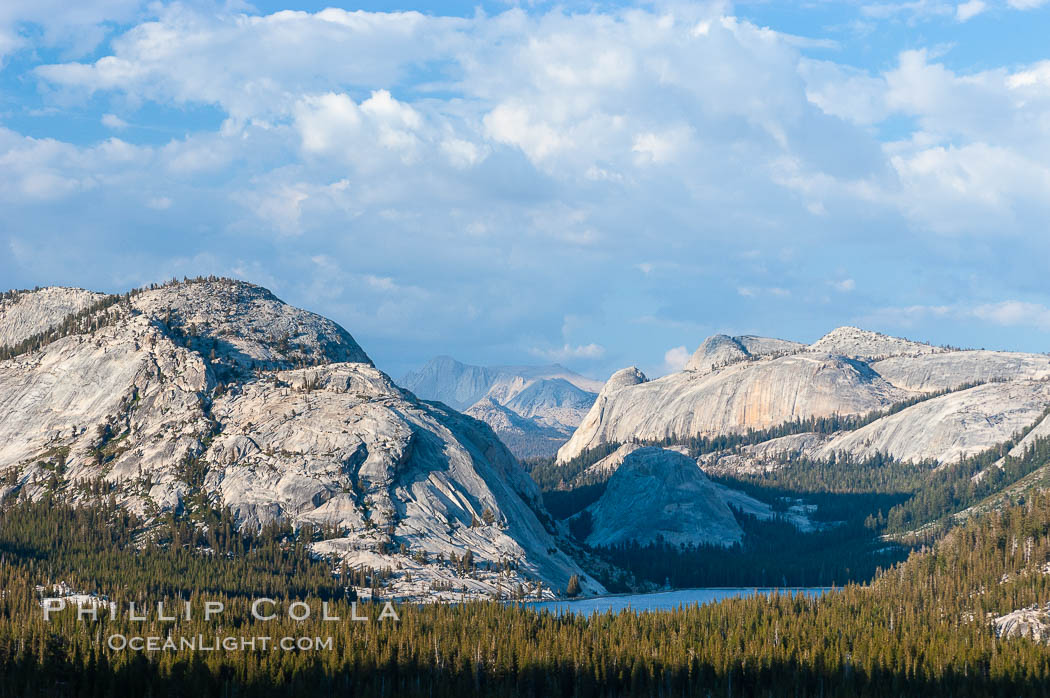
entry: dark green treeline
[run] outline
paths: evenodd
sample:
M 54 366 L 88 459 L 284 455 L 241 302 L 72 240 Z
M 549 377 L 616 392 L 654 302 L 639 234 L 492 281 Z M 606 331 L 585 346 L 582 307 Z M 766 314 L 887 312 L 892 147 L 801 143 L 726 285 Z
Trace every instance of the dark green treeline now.
M 581 619 L 491 603 L 454 606 L 399 606 L 400 622 L 378 620 L 379 607 L 359 607 L 370 622 L 349 623 L 349 601 L 332 592 L 331 611 L 345 620 L 334 623 L 320 621 L 319 596 L 329 583 L 296 588 L 296 575 L 312 580 L 325 563 L 301 558 L 290 541 L 250 546 L 218 565 L 214 555 L 149 545 L 138 548 L 118 533 L 108 537 L 107 551 L 76 562 L 87 566 L 80 581 L 120 602 L 173 600 L 171 564 L 185 563 L 189 584 L 211 589 L 192 599 L 198 610 L 191 621 L 131 623 L 125 618 L 80 624 L 69 612 L 45 624 L 33 586 L 50 581 L 76 548 L 63 531 L 79 534 L 90 513 L 22 504 L 0 517 L 0 696 L 239 696 L 258 695 L 453 696 L 482 695 L 537 696 L 853 696 L 932 695 L 979 696 L 1050 695 L 1050 650 L 1026 639 L 997 639 L 987 618 L 1050 600 L 1050 577 L 1042 572 L 1050 557 L 1050 495 L 1037 495 L 1020 505 L 984 516 L 952 532 L 935 547 L 880 575 L 871 586 L 852 585 L 816 600 L 784 596 L 736 600 L 673 612 L 637 615 L 628 612 Z M 141 635 L 333 637 L 331 651 L 113 652 L 105 648 L 105 638 L 116 632 Z M 278 599 L 306 598 L 314 608 L 310 620 L 297 623 L 285 617 L 265 623 L 250 621 L 249 599 L 263 588 Z M 207 558 L 224 577 L 202 585 L 193 575 L 201 574 L 184 554 Z M 259 571 L 271 564 L 301 564 L 285 588 Z M 228 605 L 221 622 L 204 622 L 200 602 L 220 598 Z M 223 565 L 251 558 L 251 567 L 226 569 Z

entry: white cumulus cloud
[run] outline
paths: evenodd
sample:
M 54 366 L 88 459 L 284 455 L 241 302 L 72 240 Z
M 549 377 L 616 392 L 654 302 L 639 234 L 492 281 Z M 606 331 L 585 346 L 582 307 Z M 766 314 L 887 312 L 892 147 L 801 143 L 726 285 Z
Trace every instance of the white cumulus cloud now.
M 856 289 L 856 283 L 852 278 L 848 278 L 833 282 L 832 285 L 836 290 L 843 292 L 850 292 Z
M 684 369 L 690 358 L 690 354 L 686 347 L 682 345 L 667 350 L 664 355 L 664 367 L 669 372 L 676 372 Z
M 977 318 L 1005 326 L 1024 326 L 1033 327 L 1045 330 L 1050 330 L 1050 308 L 1038 303 L 1026 302 L 1015 300 L 1009 300 L 996 303 L 979 305 L 972 310 L 972 314 Z
M 530 353 L 538 357 L 553 361 L 564 361 L 580 359 L 601 359 L 605 353 L 605 348 L 599 344 L 593 343 L 582 345 L 572 345 L 567 343 L 560 347 L 550 348 L 532 347 Z
M 861 303 L 897 308 L 938 307 L 945 279 L 968 279 L 951 288 L 955 317 L 991 298 L 1025 298 L 1045 280 L 1050 188 L 1050 59 L 968 69 L 916 35 L 896 57 L 869 67 L 852 66 L 818 26 L 811 37 L 791 36 L 734 16 L 728 3 L 676 3 L 576 11 L 542 6 L 461 17 L 340 10 L 255 13 L 235 5 L 110 3 L 123 20 L 109 23 L 101 0 L 77 22 L 112 34 L 99 55 L 42 50 L 51 62 L 19 75 L 52 113 L 84 113 L 122 137 L 75 143 L 0 129 L 0 195 L 10 227 L 32 231 L 41 238 L 37 260 L 0 259 L 0 277 L 31 281 L 45 258 L 85 276 L 69 282 L 113 286 L 104 268 L 181 269 L 194 258 L 275 280 L 290 296 L 316 299 L 355 332 L 378 343 L 377 355 L 410 341 L 473 355 L 476 346 L 614 369 L 638 359 L 604 347 L 636 343 L 658 358 L 683 335 L 668 325 L 631 333 L 622 318 L 654 315 L 683 326 L 730 326 L 746 311 L 750 325 L 778 328 Z M 929 1 L 870 6 L 868 18 L 925 18 L 960 32 L 957 20 L 974 18 L 979 2 Z M 901 270 L 901 250 L 923 262 L 903 283 L 866 274 L 861 295 L 843 271 L 863 264 Z M 3 32 L 43 14 L 18 0 L 20 19 L 0 8 L 0 40 L 29 41 L 34 33 Z M 157 241 L 167 234 L 194 251 L 176 264 Z M 582 319 L 580 329 L 559 335 L 555 321 L 568 307 Z M 1014 317 L 1005 309 L 987 308 L 987 319 Z M 318 255 L 337 262 L 319 274 Z M 397 289 L 382 289 L 381 279 L 399 280 Z M 912 319 L 947 317 L 908 311 Z M 151 125 L 154 113 L 177 116 Z
M 128 124 L 126 121 L 113 114 L 108 113 L 101 117 L 101 123 L 108 128 L 115 130 L 121 130 L 127 128 Z
M 986 3 L 981 0 L 970 0 L 967 2 L 957 5 L 956 10 L 956 17 L 958 21 L 965 22 L 982 13 L 987 9 Z

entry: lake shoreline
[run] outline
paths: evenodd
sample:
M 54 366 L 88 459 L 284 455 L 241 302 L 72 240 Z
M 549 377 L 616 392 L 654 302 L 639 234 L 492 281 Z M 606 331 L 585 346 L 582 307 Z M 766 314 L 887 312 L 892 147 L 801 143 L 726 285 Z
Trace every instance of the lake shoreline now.
M 785 591 L 818 590 L 829 591 L 841 588 L 832 586 L 824 587 L 788 587 L 766 586 L 752 586 L 736 587 L 722 586 L 720 587 L 692 587 L 676 588 L 645 592 L 626 592 L 577 597 L 573 598 L 560 598 L 555 601 L 572 602 L 595 599 L 609 599 L 633 596 L 647 596 L 682 592 L 709 591 L 731 591 L 744 589 L 765 592 Z M 533 601 L 528 603 L 547 603 L 550 601 Z
M 587 615 L 609 611 L 618 612 L 623 610 L 644 611 L 666 611 L 694 605 L 705 605 L 731 598 L 745 598 L 756 595 L 799 594 L 818 597 L 838 587 L 701 587 L 686 589 L 676 589 L 636 594 L 613 594 L 580 598 L 525 602 L 526 606 L 539 610 L 549 610 L 557 612 L 573 612 Z

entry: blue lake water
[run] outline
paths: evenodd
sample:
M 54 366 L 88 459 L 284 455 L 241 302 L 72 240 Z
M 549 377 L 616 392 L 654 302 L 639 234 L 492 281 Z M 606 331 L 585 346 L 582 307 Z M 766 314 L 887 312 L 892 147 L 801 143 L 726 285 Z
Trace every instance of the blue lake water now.
M 773 588 L 750 587 L 746 588 L 710 588 L 688 589 L 640 594 L 614 595 L 573 600 L 564 600 L 532 603 L 533 608 L 564 612 L 573 612 L 584 615 L 629 609 L 637 612 L 671 610 L 684 606 L 709 604 L 728 598 L 746 597 L 758 594 L 792 594 L 802 593 L 808 596 L 817 597 L 831 589 L 823 587 L 811 588 Z

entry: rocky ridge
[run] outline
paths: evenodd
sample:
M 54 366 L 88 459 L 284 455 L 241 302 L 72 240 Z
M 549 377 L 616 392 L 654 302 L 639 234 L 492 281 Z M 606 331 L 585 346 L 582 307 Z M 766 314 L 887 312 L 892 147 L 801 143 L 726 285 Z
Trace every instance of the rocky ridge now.
M 522 457 L 553 453 L 566 441 L 566 429 L 556 426 L 548 426 L 540 419 L 532 419 L 524 417 L 509 407 L 501 404 L 491 397 L 486 397 L 471 406 L 464 413 L 489 425 L 511 452 Z
M 265 288 L 244 282 L 226 283 L 215 280 L 202 288 L 199 284 L 178 284 L 145 290 L 132 297 L 132 308 L 145 315 L 160 320 L 177 341 L 181 340 L 189 348 L 207 357 L 213 370 L 233 380 L 248 378 L 255 372 L 318 364 L 347 362 L 372 364 L 369 358 L 349 333 L 331 320 L 284 303 Z
M 567 444 L 558 451 L 558 462 L 565 462 L 587 450 L 609 442 L 622 443 L 631 440 L 654 441 L 760 430 L 797 419 L 835 415 L 861 414 L 885 408 L 908 397 L 910 393 L 893 386 L 861 362 L 841 356 L 811 352 L 736 363 L 708 372 L 682 371 L 651 381 L 605 390 Z
M 150 520 L 198 505 L 199 495 L 212 506 L 228 507 L 242 526 L 255 527 L 275 520 L 335 532 L 314 547 L 351 563 L 416 570 L 409 585 L 395 573 L 394 588 L 427 600 L 433 585 L 487 595 L 519 583 L 529 588 L 564 589 L 571 574 L 578 574 L 588 592 L 602 589 L 568 557 L 542 523 L 548 519 L 536 487 L 492 431 L 483 423 L 405 392 L 379 371 L 347 332 L 327 319 L 286 305 L 263 288 L 231 280 L 211 279 L 144 289 L 110 308 L 111 319 L 93 332 L 62 337 L 35 351 L 0 362 L 0 497 L 38 497 L 49 491 L 78 502 L 88 498 L 86 484 L 100 480 L 109 484 L 122 504 Z M 469 576 L 454 572 L 447 561 L 470 551 L 481 569 Z M 34 323 L 48 323 L 51 316 L 45 313 Z
M 106 294 L 98 293 L 78 288 L 49 287 L 32 291 L 10 291 L 0 301 L 0 347 L 12 347 L 35 335 L 45 332 L 54 328 L 70 315 L 84 310 L 93 304 L 105 298 Z
M 861 460 L 877 452 L 905 462 L 945 464 L 998 445 L 1039 420 L 1050 403 L 1050 355 L 953 350 L 846 327 L 835 330 L 809 346 L 798 345 L 788 353 L 773 351 L 764 357 L 752 354 L 740 339 L 717 334 L 703 343 L 686 370 L 646 383 L 622 384 L 622 376 L 611 382 L 567 444 L 558 453 L 560 463 L 607 443 L 624 443 L 633 439 L 662 442 L 759 430 L 813 417 L 863 417 L 896 410 L 854 431 L 835 434 L 798 434 L 704 458 L 704 466 L 719 472 L 752 472 L 777 466 L 786 452 L 820 460 L 842 452 Z M 764 346 L 785 348 L 772 340 Z
M 593 404 L 601 383 L 584 377 L 556 364 L 548 366 L 508 366 L 486 367 L 464 364 L 443 355 L 432 360 L 419 370 L 407 374 L 398 383 L 424 399 L 440 401 L 487 422 L 519 458 L 553 455 L 568 438 Z
M 684 370 L 706 372 L 738 362 L 765 356 L 787 354 L 801 350 L 804 345 L 791 341 L 747 335 L 733 337 L 721 334 L 717 334 L 706 339 L 691 357 Z
M 808 347 L 808 351 L 834 354 L 868 361 L 897 356 L 916 356 L 950 351 L 945 348 L 886 335 L 880 333 L 849 326 L 835 329 Z
M 929 392 L 955 389 L 962 385 L 970 383 L 1013 380 L 1041 380 L 1050 378 L 1050 356 L 1043 354 L 1033 354 L 979 350 L 958 351 L 931 353 L 915 356 L 889 358 L 871 363 L 871 368 L 891 383 L 903 389 L 919 392 Z
M 1019 380 L 984 384 L 926 400 L 854 430 L 828 434 L 807 432 L 785 436 L 741 448 L 735 452 L 709 454 L 701 458 L 704 469 L 722 474 L 751 473 L 772 470 L 793 459 L 825 460 L 845 454 L 856 460 L 870 459 L 879 454 L 900 462 L 938 467 L 972 456 L 1009 441 L 1039 422 L 1009 453 L 1018 457 L 1034 439 L 1050 434 L 1044 415 L 1050 400 L 1050 382 Z
M 953 463 L 1004 442 L 1041 420 L 1050 400 L 1050 382 L 1020 380 L 998 383 L 990 383 L 927 400 L 854 431 L 843 433 L 805 454 L 814 459 L 825 459 L 836 453 L 847 453 L 858 459 L 869 458 L 879 453 L 905 463 Z

